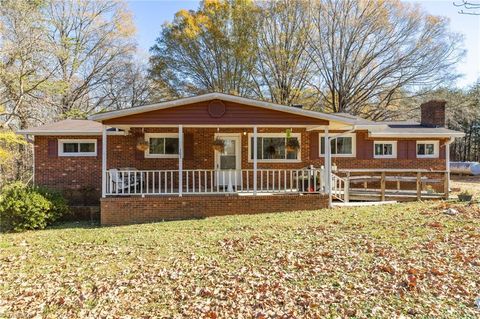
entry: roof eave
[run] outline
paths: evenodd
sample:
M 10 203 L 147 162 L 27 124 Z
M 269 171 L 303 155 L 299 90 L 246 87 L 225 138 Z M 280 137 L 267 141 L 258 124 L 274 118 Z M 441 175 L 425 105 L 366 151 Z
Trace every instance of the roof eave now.
M 101 131 L 42 131 L 24 130 L 20 130 L 22 131 L 17 131 L 17 134 L 24 135 L 45 136 L 52 136 L 71 135 L 81 135 L 85 136 L 92 135 L 101 135 Z
M 384 137 L 391 138 L 395 137 L 400 138 L 448 138 L 452 137 L 456 138 L 460 138 L 465 136 L 465 133 L 458 132 L 446 133 L 420 133 L 410 134 L 388 133 L 381 133 L 369 132 L 369 136 L 372 137 Z

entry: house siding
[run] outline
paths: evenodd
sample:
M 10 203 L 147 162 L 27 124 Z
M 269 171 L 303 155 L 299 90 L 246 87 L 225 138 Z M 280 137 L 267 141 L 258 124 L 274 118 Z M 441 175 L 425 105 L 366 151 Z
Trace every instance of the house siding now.
M 250 125 L 327 125 L 330 123 L 326 120 L 304 116 L 300 115 L 231 102 L 214 100 L 202 102 L 136 114 L 106 120 L 102 123 L 108 125 L 176 125 L 180 124 L 187 125 L 244 125 L 247 123 Z M 210 103 L 222 103 L 225 108 L 223 113 L 217 115 L 212 113 L 209 109 Z
M 102 164 L 101 151 L 101 138 L 97 136 L 35 136 L 35 180 L 36 184 L 63 191 L 73 204 L 88 205 L 98 202 L 101 195 L 101 168 Z M 417 169 L 446 170 L 445 151 L 445 140 L 440 140 L 440 158 L 425 158 L 417 159 L 415 155 L 416 140 L 408 139 L 374 139 L 378 140 L 398 140 L 397 158 L 391 159 L 373 159 L 373 139 L 369 138 L 366 131 L 358 131 L 356 135 L 356 157 L 333 157 L 332 162 L 340 169 Z M 118 135 L 109 135 L 107 141 L 107 168 L 117 168 L 132 167 L 142 170 L 155 170 L 178 169 L 178 159 L 173 158 L 145 158 L 143 153 L 136 149 L 137 140 L 144 137 L 144 133 L 175 133 L 179 131 L 175 128 L 132 128 L 128 136 Z M 248 133 L 252 133 L 252 129 L 232 128 L 222 128 L 218 130 L 213 128 L 184 128 L 184 134 L 190 136 L 188 144 L 193 147 L 184 153 L 189 155 L 183 160 L 183 169 L 214 169 L 214 152 L 211 145 L 216 133 L 239 133 L 241 137 L 241 168 L 246 169 L 253 169 L 253 163 L 248 161 Z M 258 168 L 283 169 L 293 169 L 302 168 L 312 165 L 318 167 L 324 164 L 324 159 L 318 155 L 319 141 L 319 132 L 313 132 L 298 128 L 293 128 L 293 133 L 301 133 L 301 161 L 285 163 L 258 163 Z M 58 150 L 52 148 L 56 147 L 58 139 L 87 139 L 94 138 L 98 140 L 97 157 L 58 157 Z M 284 128 L 259 128 L 258 133 L 284 133 L 288 126 Z

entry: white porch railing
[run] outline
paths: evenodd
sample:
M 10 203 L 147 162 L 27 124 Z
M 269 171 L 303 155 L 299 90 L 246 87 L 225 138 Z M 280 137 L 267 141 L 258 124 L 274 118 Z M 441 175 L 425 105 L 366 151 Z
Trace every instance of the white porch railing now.
M 349 202 L 349 181 L 348 179 L 344 179 L 334 174 L 331 175 L 331 179 L 332 197 L 333 197 L 343 202 Z
M 106 195 L 165 195 L 198 194 L 237 193 L 254 193 L 254 169 L 230 170 L 182 170 L 182 183 L 179 183 L 179 170 L 120 170 L 112 169 L 107 171 L 106 178 Z M 257 169 L 257 193 L 319 193 L 325 191 L 324 169 Z M 179 185 L 182 185 L 180 190 Z

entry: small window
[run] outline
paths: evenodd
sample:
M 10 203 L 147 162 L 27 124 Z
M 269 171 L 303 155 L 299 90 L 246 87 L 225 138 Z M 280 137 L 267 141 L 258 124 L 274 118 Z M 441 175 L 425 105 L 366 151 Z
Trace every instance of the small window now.
M 355 146 L 356 140 L 356 136 L 353 132 L 353 134 L 348 134 L 344 136 L 335 138 L 331 140 L 331 155 L 339 157 L 354 157 L 356 151 Z M 324 157 L 325 151 L 325 136 L 322 134 L 320 134 L 320 155 Z
M 378 141 L 374 142 L 374 158 L 396 158 L 397 156 L 397 143 L 393 141 Z
M 149 144 L 149 148 L 145 152 L 145 157 L 158 158 L 174 158 L 178 157 L 179 153 L 179 143 L 178 134 L 159 134 L 154 133 L 150 134 L 145 134 L 145 137 Z
M 417 157 L 420 158 L 437 158 L 438 156 L 438 151 L 439 145 L 438 141 L 417 141 Z
M 58 148 L 59 152 L 59 156 L 97 156 L 97 142 L 95 139 L 87 140 L 81 140 L 58 140 L 59 146 Z
M 285 133 L 262 133 L 258 134 L 257 147 L 257 161 L 262 162 L 277 162 L 300 161 L 300 134 L 292 134 L 288 139 L 285 135 Z M 252 134 L 249 134 L 249 157 L 250 161 L 253 161 L 254 155 L 253 149 L 254 141 Z

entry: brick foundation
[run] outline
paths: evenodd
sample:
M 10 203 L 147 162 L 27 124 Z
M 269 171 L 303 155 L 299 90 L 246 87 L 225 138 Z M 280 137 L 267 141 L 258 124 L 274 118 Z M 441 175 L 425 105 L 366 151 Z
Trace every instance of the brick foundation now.
M 127 224 L 155 222 L 166 220 L 173 220 L 199 218 L 215 216 L 245 214 L 252 214 L 319 209 L 328 207 L 328 196 L 316 194 L 307 195 L 293 194 L 283 195 L 239 196 L 234 195 L 230 196 L 226 195 L 170 197 L 159 196 L 141 197 L 109 197 L 101 199 L 101 225 L 123 225 Z

